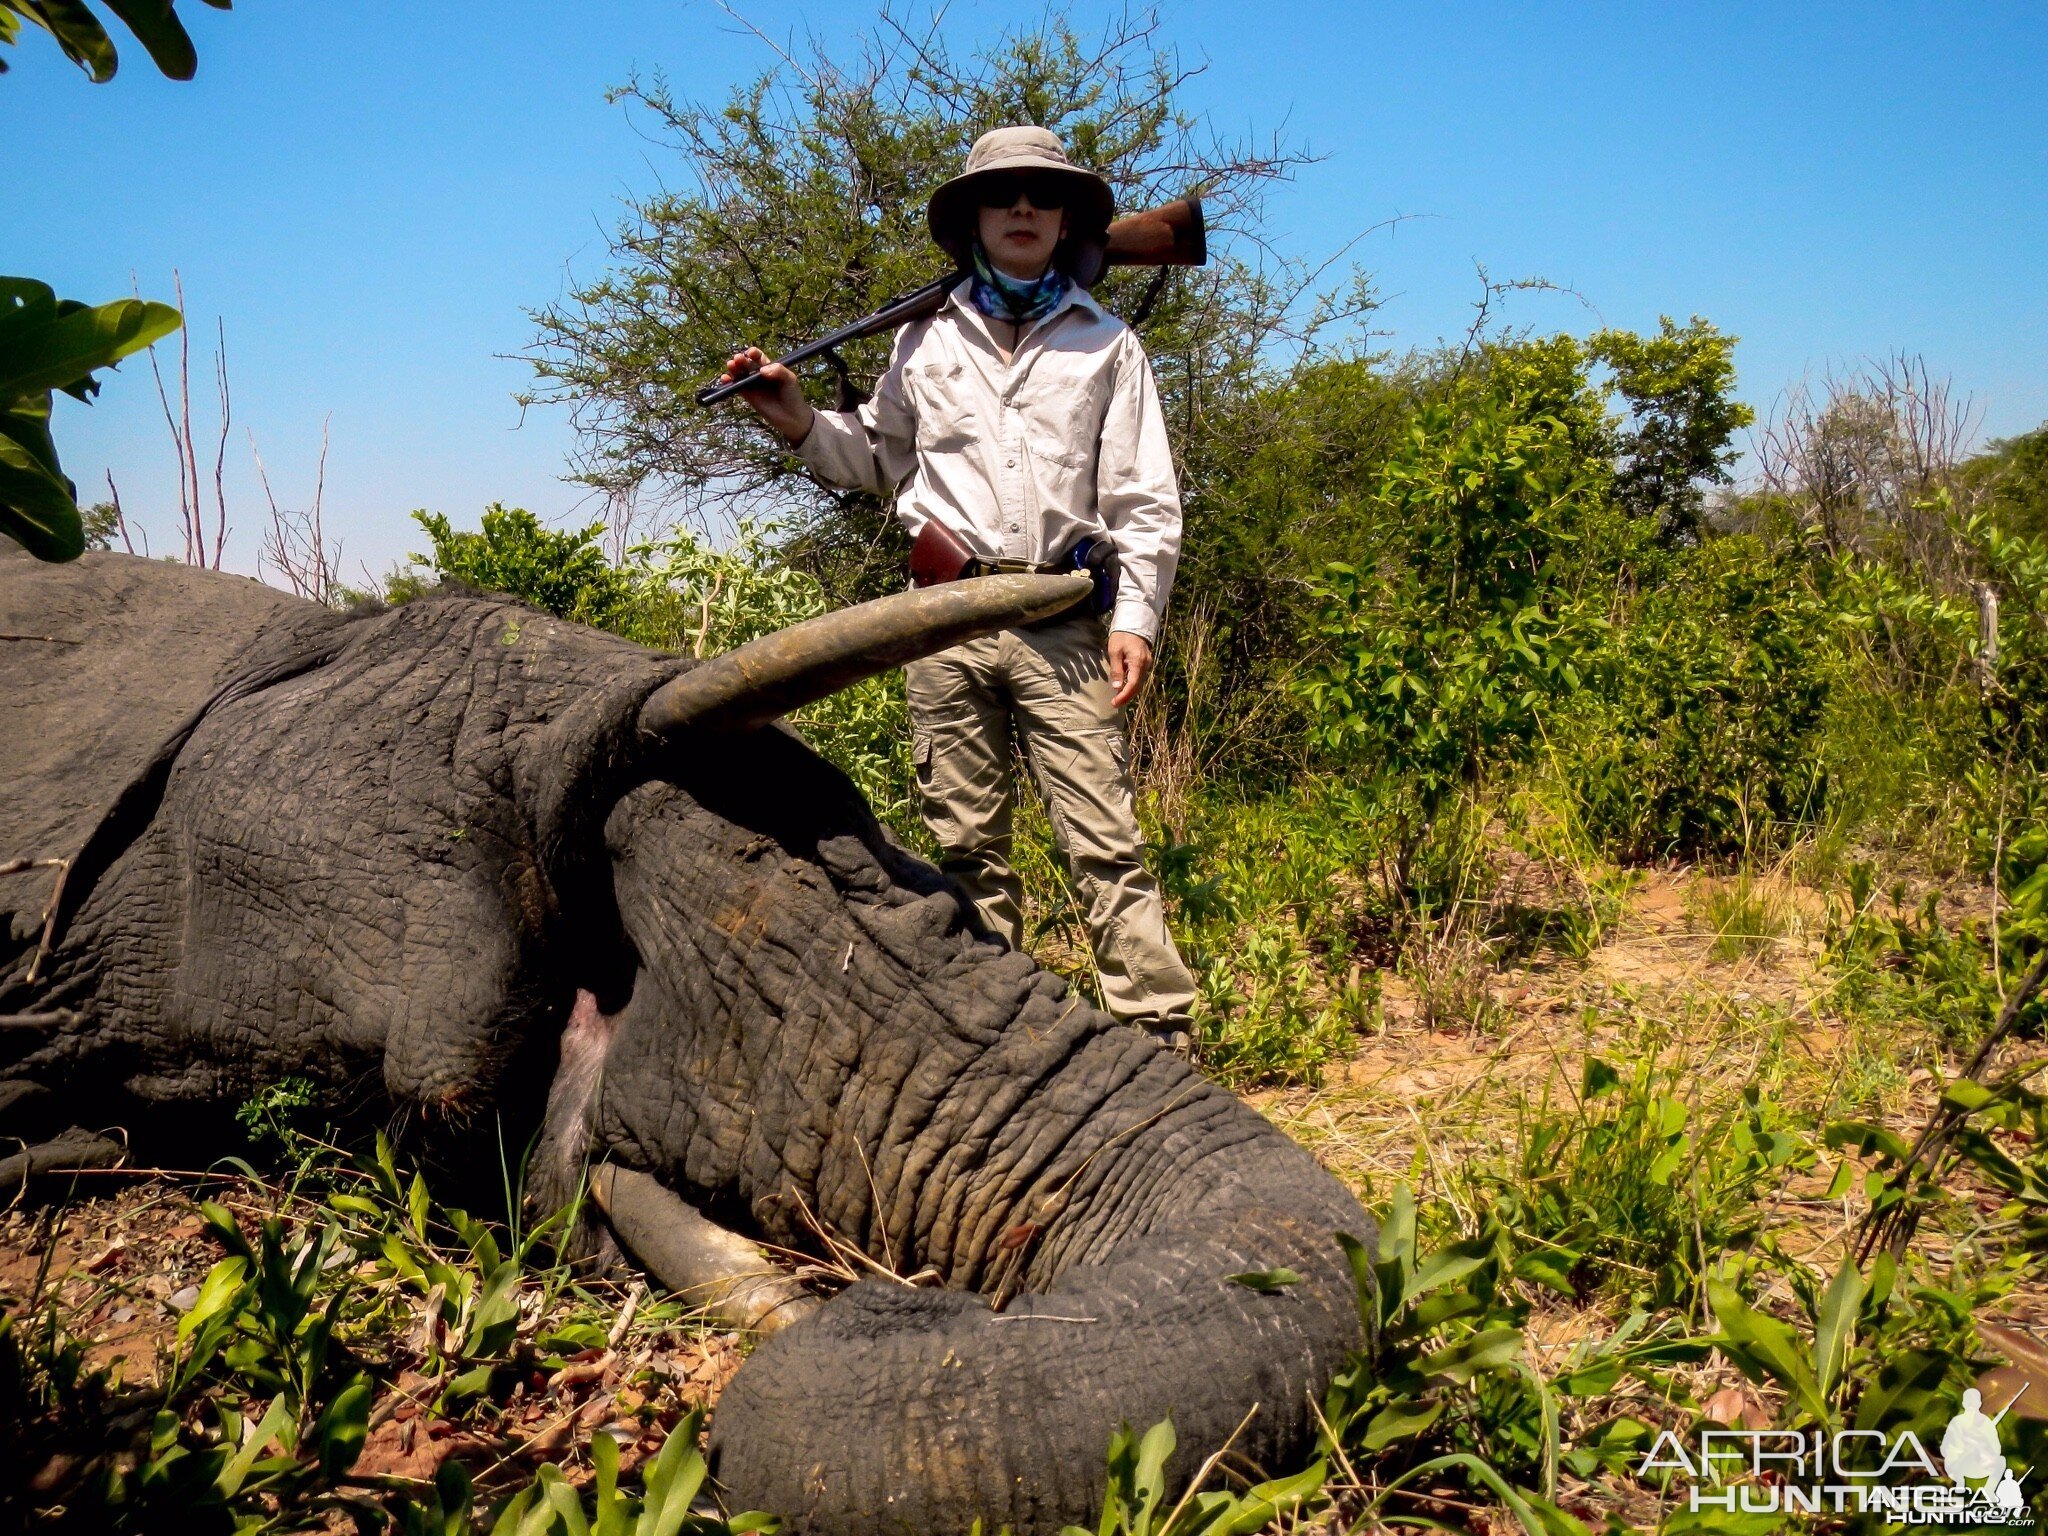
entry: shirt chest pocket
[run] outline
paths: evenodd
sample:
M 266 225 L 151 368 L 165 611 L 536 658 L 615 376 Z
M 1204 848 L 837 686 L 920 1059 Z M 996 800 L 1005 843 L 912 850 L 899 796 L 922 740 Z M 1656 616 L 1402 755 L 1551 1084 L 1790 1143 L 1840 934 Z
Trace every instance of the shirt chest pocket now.
M 905 371 L 916 413 L 916 438 L 919 451 L 956 451 L 972 444 L 979 436 L 964 365 L 958 362 L 937 361 L 915 364 Z
M 1056 479 L 1093 475 L 1099 450 L 1106 405 L 1105 393 L 1094 379 L 1061 380 L 1051 389 L 1034 379 L 1034 387 L 1019 400 L 1020 426 L 1035 464 Z

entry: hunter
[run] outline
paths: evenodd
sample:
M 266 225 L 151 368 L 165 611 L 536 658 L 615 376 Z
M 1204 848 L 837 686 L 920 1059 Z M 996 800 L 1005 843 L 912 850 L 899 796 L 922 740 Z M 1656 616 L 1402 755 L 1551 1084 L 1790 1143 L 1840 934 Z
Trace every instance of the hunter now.
M 918 583 L 1011 570 L 1089 570 L 1098 581 L 1094 598 L 1048 623 L 983 637 L 909 665 L 905 678 L 923 817 L 942 850 L 941 867 L 965 890 L 990 933 L 1023 947 L 1022 884 L 1012 864 L 1013 742 L 1023 751 L 1086 909 L 1095 963 L 1108 1011 L 1189 1052 L 1195 986 L 1169 934 L 1159 885 L 1144 865 L 1129 773 L 1125 709 L 1144 689 L 1178 559 L 1183 518 L 1153 369 L 1136 336 L 1069 275 L 1104 241 L 1114 202 L 1105 179 L 1070 162 L 1054 133 L 1020 125 L 981 135 L 961 174 L 938 188 L 927 209 L 931 236 L 966 274 L 937 313 L 902 328 L 872 399 L 852 412 L 813 409 L 793 372 L 751 346 L 732 357 L 723 380 L 762 374 L 744 397 L 827 486 L 895 494 L 897 516 L 914 541 L 912 571 Z

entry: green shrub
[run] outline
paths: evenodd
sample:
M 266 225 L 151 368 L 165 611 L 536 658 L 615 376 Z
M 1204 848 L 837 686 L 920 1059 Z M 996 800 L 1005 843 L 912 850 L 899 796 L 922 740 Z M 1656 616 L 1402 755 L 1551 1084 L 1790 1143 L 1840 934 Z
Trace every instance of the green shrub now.
M 1322 745 L 1369 776 L 1399 780 L 1413 798 L 1400 831 L 1395 874 L 1398 895 L 1411 900 L 1412 859 L 1438 818 L 1491 770 L 1533 757 L 1546 708 L 1579 688 L 1603 621 L 1570 580 L 1568 553 L 1586 513 L 1587 487 L 1567 424 L 1552 416 L 1526 417 L 1516 398 L 1487 393 L 1468 406 L 1433 404 L 1419 415 L 1404 450 L 1385 468 L 1378 496 L 1386 533 L 1372 567 L 1334 563 L 1324 571 L 1315 640 L 1323 657 L 1296 685 L 1316 711 Z
M 1713 539 L 1669 564 L 1670 579 L 1642 597 L 1615 632 L 1599 693 L 1577 717 L 1572 770 L 1586 827 L 1621 858 L 1640 859 L 1672 853 L 1723 854 L 1767 846 L 1816 823 L 1827 805 L 1820 730 L 1837 664 L 1834 614 L 1797 551 L 1771 547 L 1752 535 Z
M 438 578 L 515 596 L 558 617 L 608 628 L 620 621 L 626 610 L 631 585 L 623 574 L 611 566 L 598 546 L 602 523 L 567 532 L 550 531 L 529 510 L 493 503 L 483 512 L 479 531 L 456 531 L 445 515 L 419 510 L 412 515 L 433 541 L 431 552 L 410 557 Z M 389 595 L 400 601 L 418 594 L 425 586 L 418 577 L 398 576 Z

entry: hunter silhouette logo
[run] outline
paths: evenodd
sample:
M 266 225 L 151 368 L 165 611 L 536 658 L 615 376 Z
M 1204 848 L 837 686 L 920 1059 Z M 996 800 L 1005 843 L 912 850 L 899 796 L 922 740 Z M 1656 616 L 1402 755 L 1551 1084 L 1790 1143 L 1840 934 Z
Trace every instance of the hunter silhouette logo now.
M 1665 1469 L 1690 1479 L 1689 1509 L 1748 1513 L 1870 1513 L 1904 1525 L 2022 1526 L 2031 1522 L 2023 1486 L 2028 1475 L 2007 1464 L 1997 1428 L 2020 1394 L 1993 1416 L 1983 1413 L 1981 1395 L 1974 1387 L 1963 1394 L 1961 1410 L 1948 1421 L 1939 1442 L 1940 1466 L 1911 1429 L 1890 1436 L 1880 1431 L 1704 1430 L 1690 1453 L 1672 1430 L 1661 1433 L 1636 1471 L 1640 1477 Z

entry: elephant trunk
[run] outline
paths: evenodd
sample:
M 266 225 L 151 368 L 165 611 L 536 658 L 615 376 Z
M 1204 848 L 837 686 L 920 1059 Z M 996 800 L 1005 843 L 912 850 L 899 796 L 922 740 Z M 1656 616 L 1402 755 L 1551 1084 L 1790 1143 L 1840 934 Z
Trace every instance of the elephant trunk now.
M 942 1289 L 865 1281 L 763 1342 L 722 1395 L 714 1420 L 715 1472 L 736 1504 L 773 1511 L 798 1531 L 956 1536 L 974 1523 L 1023 1535 L 1094 1520 L 1114 1431 L 1173 1419 L 1183 1451 L 1167 1471 L 1181 1482 L 1248 1419 L 1233 1454 L 1280 1473 L 1309 1446 L 1318 1398 L 1361 1333 L 1339 1231 L 1370 1241 L 1370 1218 L 1339 1182 L 1257 1113 L 1156 1045 L 1071 996 L 1062 982 L 976 933 L 958 896 L 873 830 L 857 835 L 794 740 L 759 731 L 743 753 L 696 754 L 621 800 L 607 825 L 619 911 L 640 968 L 606 1046 L 587 1139 L 597 1156 L 644 1170 L 713 1216 L 792 1248 L 823 1232 L 901 1275 L 933 1270 Z M 1256 1290 L 1232 1277 L 1285 1270 L 1287 1283 Z
M 1108 1441 L 1122 1423 L 1140 1430 L 1171 1417 L 1180 1447 L 1167 1471 L 1173 1498 L 1201 1460 L 1243 1426 L 1233 1452 L 1269 1474 L 1286 1471 L 1312 1439 L 1312 1406 L 1359 1335 L 1347 1264 L 1329 1228 L 1263 1205 L 1222 1201 L 1130 1243 L 1107 1264 L 1073 1271 L 1042 1293 L 1020 1297 L 998 1312 L 986 1296 L 866 1281 L 760 1347 L 721 1398 L 714 1427 L 715 1470 L 734 1504 L 780 1512 L 793 1530 L 816 1533 L 937 1533 L 1008 1527 L 1020 1536 L 1093 1521 L 1104 1495 Z M 1286 1268 L 1302 1278 L 1266 1293 L 1229 1279 L 1246 1270 Z

